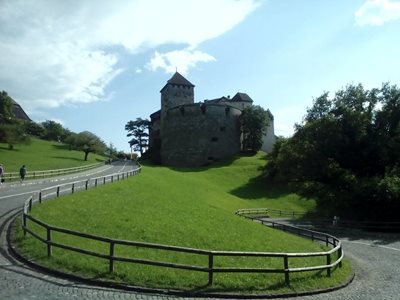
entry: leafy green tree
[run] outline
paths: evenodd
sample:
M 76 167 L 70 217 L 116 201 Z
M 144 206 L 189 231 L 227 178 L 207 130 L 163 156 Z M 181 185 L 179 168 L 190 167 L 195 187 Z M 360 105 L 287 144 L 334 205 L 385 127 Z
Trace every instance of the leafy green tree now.
M 62 125 L 54 121 L 50 120 L 47 120 L 43 122 L 40 124 L 44 127 L 45 131 L 43 138 L 47 140 L 60 141 L 58 142 L 62 141 L 62 138 L 64 135 L 65 134 L 64 129 Z
M 128 132 L 127 136 L 133 138 L 129 141 L 129 145 L 136 151 L 139 151 L 141 155 L 142 156 L 148 146 L 149 130 L 150 121 L 146 119 L 137 118 L 135 121 L 129 121 L 125 126 L 125 130 L 129 131 Z
M 15 118 L 12 110 L 13 104 L 12 100 L 5 91 L 1 91 L 0 94 L 0 123 L 4 124 L 5 123 L 12 123 L 13 119 Z
M 89 154 L 90 153 L 94 153 L 103 154 L 106 149 L 106 145 L 105 144 L 99 137 L 92 133 L 88 131 L 84 131 L 74 136 L 74 149 L 85 152 L 84 153 L 84 159 L 86 162 Z
M 360 85 L 351 85 L 336 93 L 331 100 L 326 93 L 314 100 L 314 105 L 308 110 L 303 123 L 296 125 L 295 133 L 291 138 L 276 144 L 271 154 L 271 162 L 266 166 L 267 174 L 271 177 L 289 182 L 295 190 L 305 196 L 316 198 L 320 210 L 342 215 L 351 218 L 357 217 L 362 219 L 393 220 L 397 218 L 396 213 L 400 208 L 400 194 L 397 184 L 400 180 L 399 164 L 400 160 L 400 90 L 395 86 L 384 85 L 379 89 L 366 90 Z
M 26 133 L 32 136 L 41 137 L 44 135 L 46 131 L 42 125 L 31 121 L 26 121 L 28 122 L 24 122 L 23 126 Z
M 269 123 L 269 119 L 268 112 L 261 107 L 262 106 L 250 106 L 244 109 L 241 116 L 242 131 L 243 135 L 242 148 L 244 150 L 251 150 L 255 152 L 261 149 L 263 136 Z
M 15 124 L 0 124 L 0 142 L 8 144 L 10 150 L 14 149 L 15 144 L 29 144 L 30 140 L 29 136 L 25 131 L 22 125 L 17 123 L 13 123 Z

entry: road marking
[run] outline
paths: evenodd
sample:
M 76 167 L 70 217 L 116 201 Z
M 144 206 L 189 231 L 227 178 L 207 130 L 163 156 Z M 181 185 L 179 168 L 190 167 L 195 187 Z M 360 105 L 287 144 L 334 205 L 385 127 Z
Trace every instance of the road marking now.
M 372 247 L 376 247 L 383 248 L 396 251 L 400 251 L 400 249 L 392 247 L 381 245 L 374 244 L 362 242 L 352 241 L 345 241 L 347 242 L 357 244 L 359 244 Z
M 41 190 L 36 190 L 34 191 L 30 191 L 18 194 L 14 194 L 6 196 L 4 196 L 0 197 L 0 199 L 4 199 L 12 197 L 19 196 L 23 195 L 36 193 L 40 191 Z

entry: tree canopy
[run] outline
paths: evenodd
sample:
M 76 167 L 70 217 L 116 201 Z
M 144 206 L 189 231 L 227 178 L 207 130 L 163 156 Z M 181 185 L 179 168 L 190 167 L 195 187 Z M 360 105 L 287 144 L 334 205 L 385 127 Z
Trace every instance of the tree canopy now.
M 288 181 L 302 195 L 316 198 L 320 211 L 326 211 L 351 218 L 382 220 L 397 220 L 400 207 L 400 90 L 395 86 L 385 84 L 379 89 L 366 90 L 361 85 L 350 85 L 345 89 L 338 91 L 331 100 L 327 92 L 314 100 L 313 106 L 309 108 L 302 124 L 296 124 L 295 133 L 291 138 L 279 141 L 271 154 L 271 160 L 266 169 L 269 176 L 278 179 Z
M 14 118 L 14 116 L 12 108 L 13 106 L 12 99 L 5 91 L 1 91 L 0 94 L 0 123 L 2 124 L 7 123 L 11 123 Z
M 125 126 L 125 130 L 129 131 L 128 132 L 127 136 L 132 138 L 129 142 L 130 146 L 136 151 L 139 151 L 142 156 L 144 152 L 147 149 L 148 145 L 149 129 L 150 121 L 146 119 L 137 118 L 135 121 L 129 121 Z
M 88 131 L 84 131 L 77 134 L 71 134 L 66 141 L 70 145 L 72 149 L 78 150 L 84 152 L 84 159 L 86 162 L 88 157 L 89 153 L 97 153 L 103 155 L 107 147 L 105 143 L 97 136 L 95 134 Z
M 242 111 L 241 120 L 243 137 L 242 146 L 242 150 L 251 150 L 255 152 L 261 149 L 262 143 L 262 139 L 266 129 L 269 123 L 269 119 L 268 112 L 260 106 L 256 105 L 257 106 L 250 106 L 246 108 Z

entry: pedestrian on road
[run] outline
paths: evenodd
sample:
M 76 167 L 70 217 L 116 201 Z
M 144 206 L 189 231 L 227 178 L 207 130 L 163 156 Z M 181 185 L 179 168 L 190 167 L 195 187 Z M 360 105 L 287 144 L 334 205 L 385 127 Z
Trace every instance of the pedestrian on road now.
M 4 168 L 2 164 L 0 164 L 0 186 L 4 181 Z
M 20 172 L 20 182 L 22 183 L 25 177 L 26 173 L 26 168 L 24 164 L 20 169 L 19 174 Z

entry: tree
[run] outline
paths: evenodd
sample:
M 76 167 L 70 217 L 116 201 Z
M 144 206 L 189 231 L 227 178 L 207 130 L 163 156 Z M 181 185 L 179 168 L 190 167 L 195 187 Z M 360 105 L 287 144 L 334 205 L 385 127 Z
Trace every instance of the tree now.
M 12 109 L 13 105 L 12 98 L 8 96 L 8 95 L 5 91 L 1 91 L 0 94 L 0 123 L 4 124 L 5 123 L 12 123 L 15 117 L 14 116 Z
M 26 121 L 25 123 L 24 121 L 24 128 L 26 133 L 32 136 L 41 137 L 45 134 L 46 131 L 45 130 L 43 126 L 34 122 L 30 121 Z
M 84 153 L 84 159 L 86 162 L 89 154 L 90 153 L 94 153 L 103 154 L 106 148 L 106 146 L 104 142 L 98 137 L 94 134 L 88 131 L 84 131 L 74 136 L 74 149 L 85 152 Z
M 116 157 L 117 151 L 117 150 L 111 142 L 108 147 L 106 149 L 104 153 L 109 159 L 109 163 L 111 163 L 112 159 Z
M 132 138 L 129 142 L 130 146 L 136 151 L 139 151 L 141 155 L 142 156 L 148 146 L 149 129 L 150 121 L 146 119 L 137 118 L 135 121 L 129 121 L 125 126 L 125 130 L 129 131 L 128 132 L 127 136 Z
M 261 149 L 262 143 L 262 139 L 265 133 L 267 127 L 269 123 L 269 117 L 268 112 L 261 107 L 262 106 L 250 106 L 244 109 L 241 116 L 242 131 L 243 135 L 242 148 L 244 150 L 251 150 L 255 152 Z
M 295 135 L 281 143 L 277 144 L 271 155 L 271 160 L 266 169 L 267 175 L 272 178 L 284 180 L 290 183 L 295 190 L 304 196 L 316 198 L 319 210 L 325 210 L 332 214 L 340 214 L 352 218 L 384 220 L 394 220 L 399 217 L 395 214 L 400 208 L 400 170 L 399 166 L 400 156 L 400 91 L 397 87 L 384 84 L 381 89 L 365 90 L 362 85 L 351 85 L 336 93 L 335 97 L 330 100 L 326 93 L 315 100 L 312 108 L 308 109 L 303 123 L 296 125 Z
M 45 131 L 43 138 L 47 140 L 60 141 L 58 142 L 62 141 L 62 137 L 64 136 L 64 129 L 62 125 L 54 121 L 50 120 L 47 120 L 43 122 L 40 124 L 44 127 Z
M 29 136 L 25 131 L 22 125 L 17 123 L 13 123 L 15 124 L 0 124 L 0 142 L 7 143 L 8 145 L 10 150 L 14 149 L 15 144 L 29 144 L 30 140 Z

